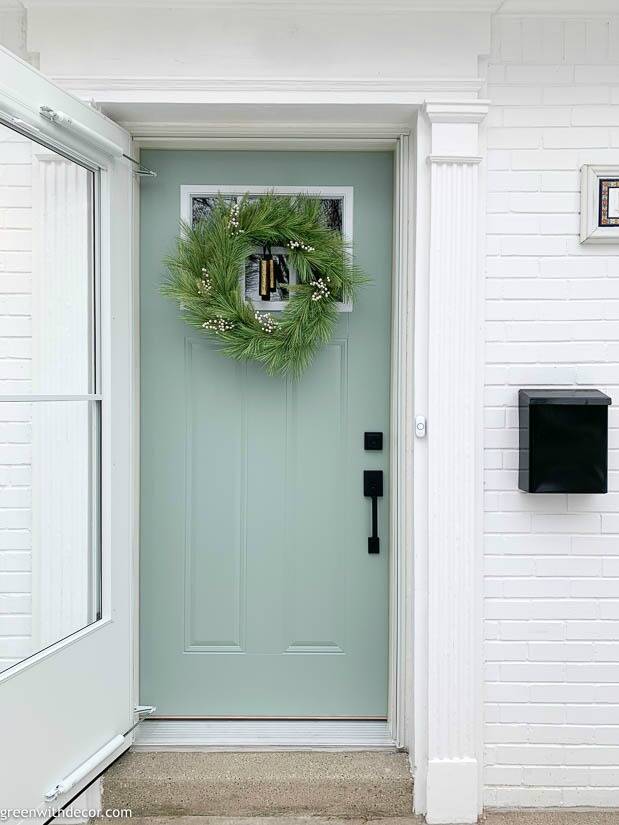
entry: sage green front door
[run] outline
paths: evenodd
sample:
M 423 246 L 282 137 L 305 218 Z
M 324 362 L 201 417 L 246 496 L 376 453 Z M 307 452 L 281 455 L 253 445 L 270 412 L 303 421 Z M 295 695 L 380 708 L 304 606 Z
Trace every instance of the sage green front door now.
M 147 150 L 141 161 L 159 174 L 143 183 L 141 193 L 141 528 L 140 668 L 141 702 L 157 705 L 158 715 L 249 717 L 386 717 L 388 666 L 390 309 L 391 295 L 393 156 L 386 152 L 248 152 Z M 267 376 L 259 366 L 227 360 L 203 334 L 184 325 L 173 302 L 159 293 L 164 273 L 162 259 L 173 251 L 180 215 L 181 185 L 353 187 L 353 241 L 356 258 L 373 280 L 363 289 L 352 311 L 340 313 L 333 338 L 298 381 Z M 380 554 L 368 554 L 372 501 L 364 497 L 363 470 L 384 471 L 385 493 L 378 506 Z M 364 451 L 365 431 L 384 433 L 383 451 Z

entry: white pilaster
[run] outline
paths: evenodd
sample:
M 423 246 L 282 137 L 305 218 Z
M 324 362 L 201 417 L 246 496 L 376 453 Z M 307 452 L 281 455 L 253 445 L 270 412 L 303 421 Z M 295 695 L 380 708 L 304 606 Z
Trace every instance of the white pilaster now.
M 454 103 L 426 103 L 425 111 L 430 123 L 430 210 L 428 395 L 428 691 L 426 815 L 428 823 L 474 823 L 481 811 L 481 680 L 482 658 L 481 635 L 481 517 L 482 513 L 481 446 L 482 411 L 481 334 L 483 273 L 480 252 L 480 172 L 479 125 L 488 110 L 485 102 L 474 101 Z

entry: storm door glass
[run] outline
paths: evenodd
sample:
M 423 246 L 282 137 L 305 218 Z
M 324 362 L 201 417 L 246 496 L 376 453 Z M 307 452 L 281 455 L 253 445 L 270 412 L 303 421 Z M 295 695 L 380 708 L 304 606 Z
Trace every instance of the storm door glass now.
M 95 201 L 96 172 L 8 127 L 0 125 L 0 671 L 5 671 L 40 651 L 69 636 L 100 618 L 100 398 L 97 386 L 96 354 Z

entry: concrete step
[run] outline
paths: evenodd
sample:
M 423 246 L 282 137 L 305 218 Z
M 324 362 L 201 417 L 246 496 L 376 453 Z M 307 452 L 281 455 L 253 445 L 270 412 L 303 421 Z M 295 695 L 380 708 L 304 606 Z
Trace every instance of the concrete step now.
M 329 818 L 308 816 L 300 817 L 289 816 L 275 817 L 234 817 L 212 816 L 181 816 L 177 817 L 133 817 L 131 821 L 132 825 L 426 825 L 423 817 L 414 816 L 406 817 L 391 817 L 372 819 Z
M 412 781 L 407 754 L 380 752 L 242 752 L 233 753 L 169 752 L 135 753 L 129 752 L 114 764 L 103 776 L 103 809 L 130 808 L 134 817 L 218 816 L 222 817 L 301 816 L 337 817 L 366 819 L 412 816 Z
M 183 816 L 179 817 L 133 817 L 130 825 L 424 825 L 424 818 L 418 816 L 371 819 L 356 819 L 309 817 L 235 817 L 203 816 Z M 574 811 L 570 810 L 520 810 L 507 812 L 487 811 L 480 820 L 481 825 L 617 825 L 619 818 L 617 811 L 591 810 Z

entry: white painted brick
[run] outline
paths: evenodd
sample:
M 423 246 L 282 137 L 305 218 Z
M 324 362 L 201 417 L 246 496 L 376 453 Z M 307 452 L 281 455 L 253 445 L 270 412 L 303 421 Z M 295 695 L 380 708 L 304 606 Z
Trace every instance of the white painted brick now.
M 498 637 L 502 640 L 515 640 L 536 641 L 540 640 L 553 641 L 562 640 L 566 638 L 566 627 L 565 622 L 557 621 L 502 621 L 498 623 Z
M 570 546 L 570 538 L 566 536 L 555 535 L 533 536 L 516 536 L 503 534 L 499 535 L 487 536 L 485 540 L 485 546 L 487 554 L 522 555 L 531 554 L 535 552 L 546 555 L 553 553 L 568 553 Z
M 502 579 L 502 592 L 506 597 L 519 598 L 546 598 L 555 597 L 566 598 L 572 595 L 573 583 L 567 578 L 554 577 L 538 578 L 513 577 Z M 527 514 L 517 514 L 524 519 Z M 589 593 L 580 595 L 598 595 Z
M 528 278 L 537 276 L 540 270 L 540 259 L 531 257 L 531 258 L 521 256 L 515 257 L 507 257 L 493 256 L 487 258 L 486 265 L 488 277 L 523 277 Z
M 569 126 L 572 122 L 572 110 L 570 106 L 548 106 L 540 107 L 528 106 L 526 107 L 506 107 L 502 109 L 503 114 L 501 125 L 505 127 L 526 127 Z M 579 125 L 592 125 L 588 123 Z
M 28 657 L 32 654 L 31 640 L 29 636 L 16 637 L 8 636 L 2 639 L 3 656 L 14 658 L 18 660 Z
M 552 236 L 547 237 L 531 235 L 522 235 L 514 237 L 505 237 L 500 240 L 500 250 L 502 255 L 549 256 L 554 256 L 566 254 L 567 242 L 564 238 Z
M 578 557 L 550 556 L 548 557 L 537 557 L 535 560 L 535 574 L 541 576 L 564 576 L 573 577 L 584 576 L 586 577 L 602 575 L 602 560 L 594 557 Z
M 564 56 L 566 61 L 572 64 L 587 63 L 587 39 L 586 22 L 583 20 L 566 20 L 564 24 Z
M 510 661 L 522 661 L 528 659 L 528 647 L 527 643 L 518 641 L 491 641 L 484 642 L 484 649 L 486 661 L 492 662 L 493 661 L 503 662 Z
M 562 83 L 567 84 L 573 81 L 574 77 L 574 67 L 567 65 L 508 65 L 506 68 L 505 78 L 507 83 L 541 84 L 551 84 Z
M 583 256 L 578 258 L 547 258 L 540 260 L 540 273 L 545 276 L 568 278 L 591 278 L 606 274 L 608 270 L 608 262 L 603 258 L 587 257 Z
M 485 528 L 488 533 L 497 532 L 529 532 L 531 528 L 531 514 L 525 513 L 497 513 L 493 514 L 486 514 L 484 520 Z
M 578 152 L 573 149 L 520 149 L 511 151 L 511 163 L 514 170 L 544 171 L 563 170 L 573 170 L 578 168 Z
M 611 93 L 610 86 L 603 83 L 592 85 L 586 85 L 548 86 L 543 89 L 542 99 L 544 104 L 552 106 L 556 105 L 563 106 L 567 104 L 574 106 L 581 104 L 589 105 L 600 104 L 605 104 L 609 102 Z M 588 122 L 583 125 L 589 125 Z
M 32 160 L 32 152 L 31 145 L 28 141 L 12 142 L 7 142 L 3 141 L 0 145 L 0 162 L 3 164 L 25 164 L 30 165 Z
M 516 193 L 511 195 L 510 200 L 511 209 L 516 212 L 538 213 L 542 212 L 554 214 L 559 213 L 577 213 L 579 209 L 579 196 L 571 192 L 554 193 L 550 192 L 538 192 L 534 193 Z
M 0 592 L 0 615 L 15 614 L 29 614 L 31 611 L 31 596 L 29 592 L 23 593 L 4 593 Z
M 593 786 L 602 786 L 611 787 L 616 784 L 617 774 L 619 771 L 619 765 L 615 765 L 611 767 L 591 767 L 589 770 L 589 784 Z
M 487 619 L 524 620 L 547 620 L 551 619 L 564 620 L 569 617 L 578 618 L 597 618 L 600 612 L 600 605 L 596 600 L 572 599 L 565 599 L 553 598 L 548 600 L 540 599 L 519 598 L 513 599 L 488 597 L 485 603 Z
M 30 164 L 15 165 L 2 163 L 2 159 L 0 156 L 0 186 L 19 186 L 26 187 L 31 185 L 32 177 L 32 168 Z
M 547 786 L 551 785 L 564 786 L 573 786 L 588 785 L 590 777 L 590 769 L 585 767 L 563 766 L 560 767 L 534 766 L 525 768 L 523 772 L 523 781 L 525 785 L 536 785 Z
M 593 63 L 605 63 L 608 61 L 609 39 L 609 21 L 606 19 L 591 19 L 586 22 L 587 30 L 587 35 L 586 39 L 587 45 L 587 56 Z
M 6 208 L 0 211 L 0 227 L 7 229 L 32 229 L 32 209 L 12 209 Z
M 567 235 L 578 236 L 580 229 L 580 217 L 576 214 L 558 214 L 556 215 L 541 215 L 539 219 L 539 224 L 540 232 L 545 235 Z
M 559 806 L 563 803 L 564 793 L 563 788 L 537 788 L 533 789 L 528 787 L 503 787 L 499 788 L 494 788 L 493 807 L 509 808 L 539 808 Z M 491 805 L 487 801 L 486 805 Z
M 532 497 L 520 491 L 499 492 L 498 496 L 497 509 L 503 512 L 542 512 L 547 514 L 552 513 L 560 513 L 567 512 L 567 499 L 565 495 L 541 496 Z
M 509 212 L 509 195 L 504 192 L 488 192 L 486 199 L 486 206 L 488 214 L 494 213 Z
M 496 53 L 500 58 L 502 62 L 507 62 L 516 61 L 521 62 L 523 53 L 522 49 L 523 45 L 522 21 L 517 18 L 504 18 L 496 17 L 493 21 L 494 32 L 493 43 L 493 48 L 497 49 Z
M 567 172 L 543 172 L 541 175 L 541 183 L 540 187 L 543 191 L 560 192 L 570 192 L 579 193 L 580 189 L 580 176 L 577 171 Z
M 0 571 L 7 572 L 29 572 L 31 569 L 31 553 L 28 551 L 21 550 L 17 551 L 0 551 Z
M 502 681 L 526 682 L 532 685 L 537 682 L 544 683 L 548 683 L 552 682 L 563 683 L 566 681 L 566 665 L 560 662 L 547 663 L 527 661 L 528 662 L 506 662 L 500 665 L 500 676 Z M 524 759 L 520 764 L 527 764 L 528 759 Z M 588 681 L 586 679 L 571 681 Z M 605 681 L 612 681 L 612 679 L 608 679 Z
M 568 621 L 566 624 L 566 635 L 568 639 L 605 639 L 612 640 L 619 639 L 619 622 L 605 621 Z
M 21 208 L 32 206 L 31 193 L 31 188 L 26 186 L 8 186 L 0 184 L 0 207 L 9 207 L 14 208 L 19 207 Z
M 489 192 L 518 192 L 536 191 L 540 189 L 541 179 L 542 175 L 532 172 L 502 171 L 489 171 L 487 177 L 487 187 Z
M 492 100 L 495 106 L 538 106 L 542 104 L 542 87 L 533 85 L 527 86 L 522 85 L 494 84 L 492 87 Z
M 29 573 L 15 572 L 0 572 L 0 593 L 7 594 L 18 594 L 16 593 L 30 594 L 31 578 Z
M 32 624 L 31 617 L 27 615 L 22 616 L 16 615 L 4 615 L 0 614 L 0 637 L 12 637 L 16 636 L 29 637 L 32 631 Z M 4 648 L 5 639 L 0 639 L 0 644 Z
M 488 214 L 486 221 L 486 231 L 491 235 L 518 234 L 516 235 L 529 234 L 533 234 L 540 231 L 540 218 L 534 215 L 518 214 Z
M 619 64 L 600 64 L 602 65 L 580 66 L 575 66 L 574 78 L 576 83 L 580 84 L 582 83 L 594 85 L 598 84 L 602 85 L 609 84 L 619 84 Z
M 538 129 L 515 128 L 491 128 L 487 129 L 487 144 L 489 148 L 496 149 L 518 149 L 522 148 L 529 149 L 533 149 L 542 146 L 542 132 Z M 593 144 L 597 146 L 601 144 Z M 569 146 L 572 144 L 565 144 Z
M 486 768 L 484 776 L 485 782 L 489 785 L 520 785 L 523 780 L 523 769 L 517 766 L 492 765 Z
M 589 128 L 573 126 L 569 128 L 547 128 L 543 130 L 543 146 L 546 148 L 601 148 L 608 147 L 609 143 L 609 128 L 587 127 Z
M 517 557 L 519 556 L 505 557 L 485 555 L 485 574 L 488 576 L 531 576 L 535 575 L 535 559 L 528 557 Z
M 602 514 L 602 533 L 619 533 L 619 513 L 611 513 L 607 514 Z
M 496 171 L 507 170 L 510 168 L 511 158 L 511 152 L 503 149 L 489 149 L 486 156 L 488 169 L 491 172 Z
M 566 788 L 563 794 L 563 804 L 567 807 L 574 807 L 591 806 L 615 808 L 619 806 L 619 788 L 614 787 L 612 788 L 582 788 L 574 789 Z
M 584 105 L 575 107 L 572 111 L 571 121 L 574 126 L 593 126 L 614 127 L 619 126 L 619 105 Z
M 5 251 L 28 251 L 32 249 L 32 240 L 30 231 L 26 229 L 0 229 L 0 247 Z

